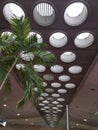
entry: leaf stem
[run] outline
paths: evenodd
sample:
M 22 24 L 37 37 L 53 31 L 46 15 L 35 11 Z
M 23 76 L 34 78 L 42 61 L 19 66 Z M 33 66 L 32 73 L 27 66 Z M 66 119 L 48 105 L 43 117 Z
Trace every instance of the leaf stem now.
M 10 68 L 7 73 L 1 85 L 0 84 L 0 89 L 1 91 L 3 87 L 10 73 L 14 67 L 18 59 L 18 55 L 15 59 L 15 60 Z

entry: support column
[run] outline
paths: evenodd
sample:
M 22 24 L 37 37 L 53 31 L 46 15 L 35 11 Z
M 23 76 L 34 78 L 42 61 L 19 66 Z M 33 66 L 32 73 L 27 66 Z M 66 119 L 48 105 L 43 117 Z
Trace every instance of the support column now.
M 67 104 L 66 107 L 66 120 L 67 126 L 67 130 L 69 130 L 69 109 Z

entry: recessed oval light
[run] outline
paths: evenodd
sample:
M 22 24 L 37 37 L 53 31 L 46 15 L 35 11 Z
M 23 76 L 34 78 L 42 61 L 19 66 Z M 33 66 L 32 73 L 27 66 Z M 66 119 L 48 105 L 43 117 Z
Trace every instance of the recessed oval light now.
M 3 9 L 3 13 L 6 20 L 11 23 L 12 18 L 16 18 L 14 17 L 20 18 L 21 16 L 25 16 L 25 14 L 22 8 L 18 5 L 14 3 L 8 3 L 4 5 Z
M 49 93 L 55 92 L 54 91 L 54 89 L 50 88 L 46 88 L 45 91 Z
M 51 4 L 44 2 L 40 2 L 42 3 L 38 3 L 34 8 L 33 11 L 33 15 L 34 19 L 36 22 L 38 24 L 42 26 L 48 26 L 52 24 L 54 22 L 55 18 L 55 11 L 53 7 L 51 6 L 53 5 L 49 5 Z
M 44 98 L 43 97 L 39 97 L 38 100 L 44 100 Z
M 45 82 L 43 82 L 43 86 L 46 87 L 47 85 L 47 83 Z
M 61 102 L 66 100 L 63 98 L 59 98 L 56 100 Z
M 57 101 L 54 101 L 51 103 L 56 105 L 60 103 Z
M 34 54 L 31 52 L 25 53 L 24 51 L 20 53 L 20 55 L 21 59 L 26 61 L 30 61 L 34 59 Z
M 86 48 L 93 44 L 94 40 L 94 38 L 93 34 L 92 34 L 88 32 L 83 32 L 85 33 L 82 33 L 78 35 L 77 36 L 74 41 L 75 46 L 79 48 Z
M 52 97 L 47 97 L 47 100 L 52 101 L 55 99 Z
M 71 26 L 76 26 L 81 24 L 86 20 L 88 13 L 88 12 L 87 8 L 85 4 L 81 2 L 74 2 L 70 4 L 65 10 L 64 15 L 64 19 L 67 24 Z
M 59 105 L 56 106 L 59 107 L 61 108 L 65 106 L 59 104 Z
M 45 74 L 43 77 L 43 79 L 49 81 L 53 81 L 54 80 L 54 76 L 50 74 Z
M 42 65 L 38 64 L 37 64 L 33 66 L 34 70 L 38 72 L 44 72 L 46 69 L 46 67 Z
M 60 97 L 60 94 L 57 94 L 55 93 L 51 95 L 54 97 Z
M 4 35 L 9 35 L 9 36 L 13 33 L 9 31 L 5 31 L 4 33 L 3 31 L 1 35 L 3 36 Z
M 41 96 L 46 97 L 48 96 L 48 93 L 42 93 Z
M 65 83 L 65 87 L 69 89 L 74 88 L 77 86 L 73 83 L 67 83 L 66 85 Z
M 61 73 L 63 71 L 63 67 L 60 65 L 55 65 L 50 68 L 52 72 L 57 73 Z
M 45 106 L 45 104 L 41 103 L 37 104 L 40 106 Z
M 58 89 L 58 92 L 61 93 L 67 93 L 67 90 L 65 89 Z
M 61 54 L 60 58 L 62 62 L 69 63 L 73 62 L 76 58 L 76 55 L 72 52 L 63 52 L 65 53 Z
M 82 67 L 77 65 L 73 66 L 68 69 L 69 72 L 73 74 L 77 74 L 81 72 L 82 71 Z
M 16 66 L 15 66 L 17 70 L 22 70 L 20 69 L 24 70 L 25 66 L 24 64 L 18 63 L 20 64 L 16 64 Z
M 60 77 L 59 75 L 59 80 L 65 82 L 69 81 L 70 80 L 70 76 L 66 75 L 61 75 Z
M 37 39 L 37 41 L 38 43 L 42 43 L 43 42 L 43 38 L 42 37 L 39 33 L 35 32 L 31 32 L 30 31 L 29 36 L 34 35 L 36 35 Z
M 53 33 L 50 37 L 49 39 L 50 43 L 53 47 L 60 48 L 66 45 L 68 40 L 66 35 L 65 34 L 60 32 L 55 32 L 57 33 Z
M 51 82 L 51 86 L 55 88 L 57 88 L 61 87 L 61 84 L 57 82 L 53 82 L 52 84 Z
M 43 104 L 48 104 L 49 102 L 50 101 L 45 100 L 41 102 L 45 103 Z

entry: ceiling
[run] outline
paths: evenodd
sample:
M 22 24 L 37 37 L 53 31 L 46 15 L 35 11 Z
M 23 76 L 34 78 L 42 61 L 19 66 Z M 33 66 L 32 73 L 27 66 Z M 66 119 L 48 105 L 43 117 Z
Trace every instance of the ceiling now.
M 22 8 L 25 14 L 28 18 L 30 22 L 32 31 L 41 34 L 42 39 L 38 37 L 38 41 L 42 40 L 47 43 L 47 50 L 53 53 L 56 57 L 56 61 L 55 65 L 50 67 L 46 66 L 42 66 L 41 68 L 37 68 L 38 73 L 43 79 L 44 91 L 40 99 L 39 98 L 39 103 L 37 107 L 32 106 L 32 102 L 28 102 L 20 109 L 16 107 L 17 101 L 23 96 L 23 92 L 17 81 L 17 77 L 15 72 L 11 73 L 10 78 L 12 89 L 11 93 L 6 101 L 5 99 L 4 101 L 3 90 L 0 91 L 0 119 L 6 119 L 10 125 L 22 124 L 23 125 L 47 126 L 47 123 L 51 127 L 66 128 L 66 104 L 69 104 L 69 109 L 70 129 L 81 130 L 97 130 L 98 128 L 98 79 L 97 81 L 98 73 L 98 57 L 97 53 L 98 47 L 97 43 L 98 41 L 97 34 L 98 36 L 98 17 L 96 12 L 98 12 L 98 4 L 97 0 L 62 0 L 62 3 L 60 0 L 56 1 L 52 0 L 31 0 L 27 1 L 19 0 L 0 0 L 0 32 L 10 31 L 10 21 L 9 17 L 11 17 L 9 11 L 11 11 L 10 6 L 5 4 L 12 3 L 16 4 Z M 74 10 L 70 17 L 68 13 L 69 6 L 74 2 L 78 2 L 75 6 L 76 10 L 80 9 L 80 14 L 74 14 Z M 80 6 L 79 2 L 83 3 L 82 7 L 78 7 Z M 7 8 L 7 14 L 3 7 Z

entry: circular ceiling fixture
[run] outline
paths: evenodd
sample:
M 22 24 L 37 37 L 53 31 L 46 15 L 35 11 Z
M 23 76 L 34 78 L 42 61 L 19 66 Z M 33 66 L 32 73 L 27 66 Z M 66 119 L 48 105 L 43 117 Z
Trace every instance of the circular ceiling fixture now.
M 66 35 L 65 34 L 60 32 L 55 32 L 57 33 L 54 33 L 50 36 L 49 41 L 52 46 L 58 48 L 60 48 L 66 45 L 68 40 Z
M 54 89 L 50 88 L 46 88 L 45 91 L 49 93 L 55 92 L 54 91 Z
M 36 72 L 44 72 L 46 69 L 46 67 L 42 65 L 38 64 L 36 65 L 33 66 L 33 67 Z
M 83 23 L 86 19 L 88 14 L 88 10 L 85 4 L 81 2 L 76 2 L 72 3 L 65 9 L 64 14 L 64 19 L 67 24 L 71 26 L 77 26 Z
M 47 97 L 47 100 L 52 101 L 55 99 L 52 97 Z
M 20 6 L 15 3 L 8 3 L 4 5 L 3 9 L 3 13 L 6 20 L 11 23 L 12 18 L 16 18 L 14 17 L 20 18 L 21 16 L 25 16 L 25 14 L 23 10 Z
M 69 72 L 73 74 L 77 74 L 81 72 L 82 71 L 82 67 L 77 65 L 73 66 L 68 69 Z
M 39 97 L 38 100 L 44 100 L 44 98 L 43 97 Z
M 52 84 L 51 82 L 51 86 L 55 88 L 57 88 L 61 87 L 61 84 L 57 82 L 53 82 Z
M 54 93 L 53 95 L 52 93 L 52 97 L 60 97 L 60 94 L 58 94 Z
M 72 52 L 64 52 L 63 55 L 62 53 L 60 57 L 61 61 L 62 61 L 66 63 L 70 63 L 74 61 L 76 59 L 76 55 Z
M 44 2 L 40 2 L 42 3 L 38 3 L 34 8 L 33 11 L 33 15 L 34 19 L 36 22 L 38 24 L 42 26 L 48 26 L 52 24 L 54 22 L 55 18 L 55 11 L 53 7 L 51 6 L 53 5 L 49 5 L 51 4 Z
M 29 36 L 34 35 L 36 35 L 37 39 L 37 41 L 38 43 L 42 43 L 43 42 L 43 38 L 42 37 L 39 33 L 35 32 L 31 32 L 30 31 Z
M 46 97 L 48 96 L 48 93 L 42 93 L 41 96 Z
M 65 82 L 69 81 L 71 79 L 70 76 L 66 75 L 61 75 L 60 77 L 59 75 L 59 80 Z
M 63 98 L 59 98 L 56 100 L 61 102 L 66 100 Z
M 63 67 L 60 65 L 53 65 L 55 66 L 51 66 L 51 68 L 50 68 L 52 72 L 57 73 L 61 73 L 63 71 Z
M 37 104 L 40 106 L 45 106 L 45 104 L 41 103 Z
M 25 53 L 23 50 L 20 54 L 21 59 L 26 61 L 30 61 L 34 59 L 34 54 L 31 52 Z
M 94 36 L 90 33 L 89 32 L 85 32 L 83 33 L 82 33 L 78 35 L 77 36 L 74 41 L 75 46 L 79 48 L 86 48 L 93 44 L 94 40 Z
M 45 82 L 43 82 L 43 86 L 46 87 L 47 85 L 47 83 Z
M 65 83 L 65 87 L 69 89 L 74 88 L 77 86 L 73 83 L 67 83 L 66 85 Z
M 9 36 L 13 33 L 9 31 L 5 31 L 4 33 L 3 31 L 1 35 L 3 36 L 4 35 L 9 35 Z
M 45 100 L 41 102 L 45 103 L 43 104 L 48 104 L 49 102 L 50 101 Z
M 60 103 L 57 101 L 54 101 L 51 103 L 56 105 Z
M 59 89 L 58 92 L 61 93 L 66 93 L 68 91 L 65 89 Z
M 21 64 L 16 64 L 16 66 L 15 66 L 17 70 L 22 70 L 20 69 L 24 70 L 25 66 L 26 65 L 19 63 Z
M 54 80 L 54 76 L 49 74 L 45 74 L 43 77 L 43 79 L 49 81 L 53 81 Z
M 57 105 L 57 107 L 60 107 L 61 108 L 65 106 L 61 105 Z

